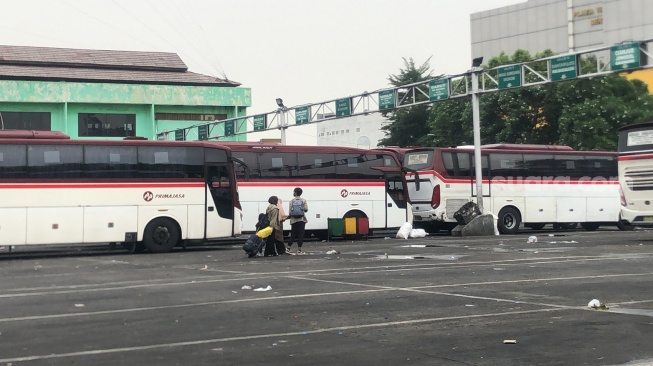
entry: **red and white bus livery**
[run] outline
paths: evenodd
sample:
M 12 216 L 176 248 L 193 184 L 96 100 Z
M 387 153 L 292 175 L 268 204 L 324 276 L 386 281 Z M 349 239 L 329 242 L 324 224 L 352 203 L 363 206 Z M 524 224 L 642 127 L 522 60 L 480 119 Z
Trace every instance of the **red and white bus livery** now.
M 616 157 L 616 152 L 576 151 L 564 146 L 500 144 L 482 146 L 483 204 L 484 210 L 498 216 L 497 227 L 502 234 L 516 233 L 521 224 L 534 229 L 540 229 L 549 223 L 562 227 L 579 223 L 587 230 L 595 230 L 603 224 L 617 225 L 624 229 L 629 228 L 620 223 Z M 418 171 L 419 189 L 415 185 L 415 174 L 408 173 L 407 179 L 412 205 L 415 226 L 422 226 L 429 230 L 450 229 L 457 225 L 453 215 L 465 203 L 477 200 L 473 148 L 417 148 L 404 154 L 404 168 Z
M 240 234 L 241 213 L 231 155 L 228 148 L 205 142 L 176 142 L 129 139 L 120 141 L 72 140 L 64 133 L 48 131 L 6 131 L 0 131 L 0 245 L 80 244 L 85 243 L 122 243 L 133 251 L 165 252 L 188 242 L 236 236 Z
M 394 154 L 386 151 L 326 146 L 295 146 L 272 143 L 256 143 L 220 142 L 230 148 L 236 163 L 236 175 L 239 182 L 239 196 L 243 209 L 243 231 L 253 231 L 259 214 L 265 211 L 269 197 L 275 195 L 282 199 L 287 212 L 294 187 L 301 187 L 304 191 L 302 197 L 307 199 L 309 207 L 306 227 L 307 233 L 326 238 L 329 218 L 368 217 L 370 229 L 399 228 L 403 223 L 412 221 L 412 214 L 406 190 L 405 180 L 400 163 Z
M 620 186 L 622 195 L 621 202 L 622 206 L 621 213 L 623 219 L 635 226 L 653 226 L 653 122 L 645 123 L 627 126 L 620 129 L 619 134 L 619 156 L 618 161 Z

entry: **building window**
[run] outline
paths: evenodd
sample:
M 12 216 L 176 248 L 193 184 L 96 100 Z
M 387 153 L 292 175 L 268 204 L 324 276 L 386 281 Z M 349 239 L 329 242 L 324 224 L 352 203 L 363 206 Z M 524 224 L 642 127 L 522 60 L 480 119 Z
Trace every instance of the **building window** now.
M 227 114 L 208 114 L 186 113 L 155 113 L 155 119 L 158 120 L 188 121 L 214 121 L 227 119 Z
M 120 137 L 135 136 L 136 122 L 136 114 L 112 114 L 90 113 L 78 113 L 78 135 L 89 137 Z
M 8 112 L 0 111 L 0 129 L 33 130 L 51 131 L 51 113 L 47 112 Z
M 356 132 L 360 132 L 360 128 L 356 128 Z

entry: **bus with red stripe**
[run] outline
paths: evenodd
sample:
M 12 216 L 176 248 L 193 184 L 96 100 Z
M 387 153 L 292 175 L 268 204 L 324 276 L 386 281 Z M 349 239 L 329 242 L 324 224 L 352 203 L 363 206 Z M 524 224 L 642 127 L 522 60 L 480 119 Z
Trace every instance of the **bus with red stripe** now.
M 287 213 L 289 209 L 287 205 L 293 197 L 293 189 L 300 186 L 303 190 L 302 197 L 307 200 L 309 208 L 306 227 L 307 235 L 313 234 L 319 238 L 327 238 L 328 218 L 368 218 L 369 230 L 399 228 L 403 223 L 412 221 L 412 215 L 401 165 L 395 155 L 387 151 L 328 146 L 295 146 L 269 142 L 220 142 L 231 149 L 234 159 L 238 161 L 236 165 L 236 176 L 239 183 L 239 196 L 243 209 L 243 232 L 254 231 L 259 213 L 265 212 L 270 195 L 278 196 L 283 202 Z
M 653 225 L 653 122 L 627 126 L 620 129 L 618 147 L 619 155 L 618 160 L 619 176 L 621 192 L 621 215 L 623 219 L 635 226 L 649 227 Z
M 482 145 L 482 196 L 484 210 L 497 216 L 497 228 L 501 234 L 515 234 L 521 225 L 534 229 L 541 229 L 547 224 L 553 224 L 555 228 L 575 227 L 578 223 L 587 230 L 595 230 L 602 225 L 616 225 L 623 229 L 631 228 L 620 223 L 619 214 L 620 210 L 617 174 L 617 154 L 612 152 L 590 151 L 575 151 L 568 146 L 507 144 Z M 417 171 L 418 174 L 407 173 L 407 180 L 414 218 L 414 226 L 424 228 L 429 231 L 454 228 L 457 223 L 453 216 L 466 202 L 477 201 L 473 147 L 437 148 L 416 148 L 404 154 L 404 168 Z
M 230 149 L 208 142 L 149 141 L 136 138 L 121 140 L 73 140 L 61 132 L 2 130 L 0 134 L 0 246 L 57 244 L 118 243 L 133 251 L 167 252 L 180 245 L 240 235 L 241 212 Z

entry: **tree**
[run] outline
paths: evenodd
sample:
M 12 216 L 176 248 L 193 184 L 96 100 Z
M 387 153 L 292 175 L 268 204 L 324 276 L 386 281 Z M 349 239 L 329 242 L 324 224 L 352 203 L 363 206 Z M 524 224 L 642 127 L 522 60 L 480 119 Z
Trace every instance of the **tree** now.
M 421 140 L 425 139 L 430 130 L 427 124 L 430 111 L 430 106 L 426 105 L 419 105 L 411 107 L 397 109 L 389 113 L 388 119 L 392 122 L 380 128 L 385 132 L 385 137 L 379 141 L 378 146 L 409 146 L 419 144 Z M 412 58 L 408 59 L 403 58 L 404 66 L 398 75 L 390 75 L 388 79 L 391 85 L 396 86 L 406 85 L 430 79 L 432 76 L 429 63 L 430 58 L 425 61 L 421 66 L 417 66 Z M 415 102 L 426 100 L 424 95 L 416 95 Z M 399 90 L 398 95 L 400 101 L 404 95 Z M 428 95 L 428 90 L 425 90 L 425 95 Z

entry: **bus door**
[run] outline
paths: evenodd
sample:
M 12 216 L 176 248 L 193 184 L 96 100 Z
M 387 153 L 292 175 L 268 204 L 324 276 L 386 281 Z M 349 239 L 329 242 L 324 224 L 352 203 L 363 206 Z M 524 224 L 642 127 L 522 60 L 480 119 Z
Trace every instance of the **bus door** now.
M 400 226 L 405 222 L 411 222 L 413 221 L 411 209 L 407 209 L 409 200 L 407 196 L 408 194 L 406 187 L 406 182 L 402 172 L 398 171 L 399 172 L 384 172 L 387 196 L 391 199 L 386 201 L 386 227 L 396 227 L 398 222 L 393 222 L 392 217 L 393 207 L 404 211 L 405 213 L 404 221 L 398 224 Z
M 228 167 L 223 164 L 212 164 L 208 163 L 205 167 L 205 174 L 208 193 L 206 198 L 205 223 L 205 237 L 208 238 L 224 236 L 225 232 L 230 232 L 233 236 L 235 223 L 234 216 L 234 194 Z
M 489 159 L 487 154 L 482 154 L 482 184 L 483 206 L 485 209 L 489 209 L 491 201 L 490 199 L 491 193 L 491 182 L 489 170 Z M 470 161 L 470 184 L 471 196 L 472 200 L 476 202 L 478 194 L 477 193 L 476 175 L 475 166 L 474 154 L 473 152 L 469 154 L 468 153 Z

